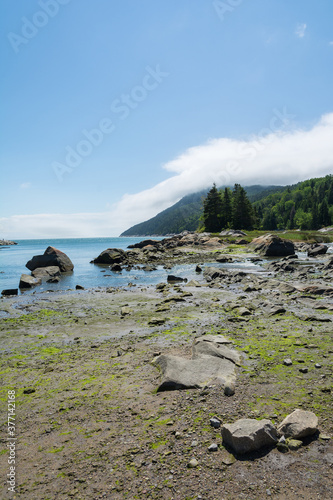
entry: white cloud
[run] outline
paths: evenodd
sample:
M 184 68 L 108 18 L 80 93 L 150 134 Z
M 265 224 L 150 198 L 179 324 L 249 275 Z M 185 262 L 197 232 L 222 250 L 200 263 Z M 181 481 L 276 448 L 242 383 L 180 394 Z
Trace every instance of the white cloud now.
M 299 23 L 297 26 L 295 33 L 297 37 L 302 38 L 306 35 L 305 34 L 307 26 L 305 23 Z
M 231 185 L 238 182 L 245 186 L 256 184 L 269 185 L 276 184 L 283 185 L 290 184 L 313 177 L 318 177 L 333 173 L 333 113 L 324 115 L 311 129 L 289 129 L 291 117 L 284 112 L 275 111 L 268 126 L 255 136 L 243 141 L 229 138 L 212 139 L 202 145 L 190 148 L 176 158 L 164 165 L 165 169 L 172 174 L 169 178 L 151 188 L 135 194 L 126 194 L 114 208 L 106 213 L 21 215 L 0 219 L 0 235 L 5 238 L 31 238 L 116 236 L 129 227 L 152 217 L 161 211 L 177 202 L 183 196 L 212 186 L 213 182 L 220 186 Z M 278 129 L 278 122 L 289 130 Z

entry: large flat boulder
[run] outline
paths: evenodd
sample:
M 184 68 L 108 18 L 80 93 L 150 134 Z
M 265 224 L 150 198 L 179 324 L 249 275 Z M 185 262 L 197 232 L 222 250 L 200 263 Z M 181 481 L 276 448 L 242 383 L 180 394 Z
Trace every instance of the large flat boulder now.
M 63 252 L 53 247 L 49 246 L 45 251 L 43 255 L 34 256 L 31 260 L 27 262 L 26 266 L 31 272 L 38 268 L 43 268 L 51 266 L 57 266 L 61 272 L 68 272 L 73 270 L 74 266 L 72 262 L 68 256 Z
M 317 431 L 318 425 L 318 418 L 313 412 L 297 409 L 287 416 L 278 427 L 278 431 L 286 437 L 298 439 L 312 435 Z
M 221 431 L 223 443 L 232 448 L 234 452 L 241 454 L 247 453 L 261 449 L 261 448 L 271 446 L 277 443 L 278 439 L 278 434 L 276 429 L 273 425 L 270 420 L 241 419 L 232 424 L 223 424 Z
M 250 246 L 257 252 L 264 256 L 286 256 L 295 254 L 295 249 L 294 245 L 292 241 L 283 239 L 275 235 L 267 234 L 251 240 Z
M 180 357 L 169 355 L 160 355 L 152 362 L 162 372 L 162 379 L 158 391 L 172 390 L 192 388 L 200 388 L 210 385 L 218 385 L 223 386 L 225 395 L 233 395 L 236 378 L 236 368 L 240 363 L 240 355 L 227 345 L 232 343 L 221 335 L 207 335 L 194 340 L 192 347 L 192 359 L 185 359 Z
M 226 345 L 231 343 L 223 336 L 213 335 L 208 335 L 196 339 L 193 343 L 192 348 L 192 359 L 196 359 L 202 357 L 206 357 L 211 356 L 228 360 L 235 364 L 235 365 L 240 366 L 241 358 L 239 353 L 235 350 Z
M 159 355 L 153 362 L 154 366 L 160 369 L 162 373 L 162 381 L 158 388 L 158 392 L 169 390 L 173 390 L 193 388 L 202 388 L 208 385 L 220 385 L 224 387 L 233 385 L 235 381 L 235 364 L 228 360 L 216 357 L 211 357 L 207 363 L 207 357 L 202 357 L 190 360 L 175 356 L 169 355 Z

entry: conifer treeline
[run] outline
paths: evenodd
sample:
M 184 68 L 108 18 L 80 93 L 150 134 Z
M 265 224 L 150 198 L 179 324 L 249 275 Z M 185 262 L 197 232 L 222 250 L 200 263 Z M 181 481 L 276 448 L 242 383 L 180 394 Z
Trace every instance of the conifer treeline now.
M 325 177 L 308 180 L 291 187 L 288 187 L 251 204 L 247 197 L 245 189 L 240 184 L 235 184 L 234 189 L 217 190 L 215 183 L 203 201 L 203 214 L 202 218 L 205 230 L 211 232 L 218 232 L 226 228 L 239 229 L 258 229 L 269 230 L 290 229 L 313 230 L 333 224 L 333 176 L 329 175 Z
M 244 188 L 239 184 L 235 184 L 233 191 L 227 187 L 223 191 L 217 190 L 215 183 L 204 200 L 203 205 L 203 221 L 205 230 L 211 232 L 218 232 L 222 229 L 228 228 L 239 229 L 251 229 L 258 224 L 255 210 L 248 199 Z

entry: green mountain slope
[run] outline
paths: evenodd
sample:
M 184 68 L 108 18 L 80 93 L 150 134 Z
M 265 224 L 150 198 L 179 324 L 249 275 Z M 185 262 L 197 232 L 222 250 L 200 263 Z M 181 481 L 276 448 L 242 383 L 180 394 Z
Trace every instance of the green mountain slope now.
M 199 192 L 185 196 L 175 204 L 167 209 L 161 212 L 154 217 L 146 221 L 133 226 L 121 234 L 121 236 L 138 236 L 159 235 L 163 236 L 169 234 L 180 233 L 185 230 L 196 231 L 198 228 L 203 209 L 203 200 L 209 190 L 204 190 Z M 269 194 L 285 189 L 280 186 L 262 186 L 256 185 L 245 188 L 250 201 L 252 202 L 260 200 Z
M 270 193 L 267 197 L 255 201 L 254 206 L 256 208 L 260 224 L 260 228 L 265 230 L 286 229 L 318 229 L 324 226 L 330 226 L 333 222 L 333 175 L 328 175 L 321 178 L 313 178 L 291 186 L 287 186 L 282 190 Z

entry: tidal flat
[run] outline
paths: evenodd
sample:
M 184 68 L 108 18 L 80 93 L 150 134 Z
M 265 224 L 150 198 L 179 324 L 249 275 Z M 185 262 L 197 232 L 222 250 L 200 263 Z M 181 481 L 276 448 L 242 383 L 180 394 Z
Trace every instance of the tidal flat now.
M 50 500 L 67 498 L 88 499 L 232 499 L 236 498 L 261 499 L 270 496 L 277 499 L 312 498 L 330 499 L 333 488 L 333 430 L 332 375 L 333 297 L 328 274 L 309 272 L 305 277 L 277 272 L 273 277 L 225 271 L 227 278 L 145 287 L 104 288 L 66 293 L 37 293 L 28 297 L 9 297 L 1 300 L 1 308 L 7 315 L 0 320 L 1 356 L 0 366 L 2 419 L 1 462 L 0 466 L 3 493 L 6 489 L 7 459 L 7 390 L 16 390 L 17 482 L 17 498 Z M 235 395 L 226 396 L 220 386 L 212 385 L 205 388 L 157 392 L 161 376 L 151 361 L 161 353 L 190 358 L 193 339 L 206 334 L 223 334 L 242 355 L 242 365 L 238 368 Z M 244 457 L 235 456 L 223 447 L 220 430 L 210 426 L 210 418 L 216 416 L 225 424 L 241 418 L 269 419 L 277 425 L 296 408 L 314 411 L 319 420 L 319 433 L 305 441 L 300 449 L 283 454 L 275 448 L 260 450 Z M 323 294 L 302 290 L 315 284 L 323 287 Z M 208 448 L 213 442 L 218 445 L 218 452 L 209 452 Z M 194 457 L 198 463 L 193 469 L 187 466 Z M 286 358 L 293 360 L 290 366 L 283 364 Z

